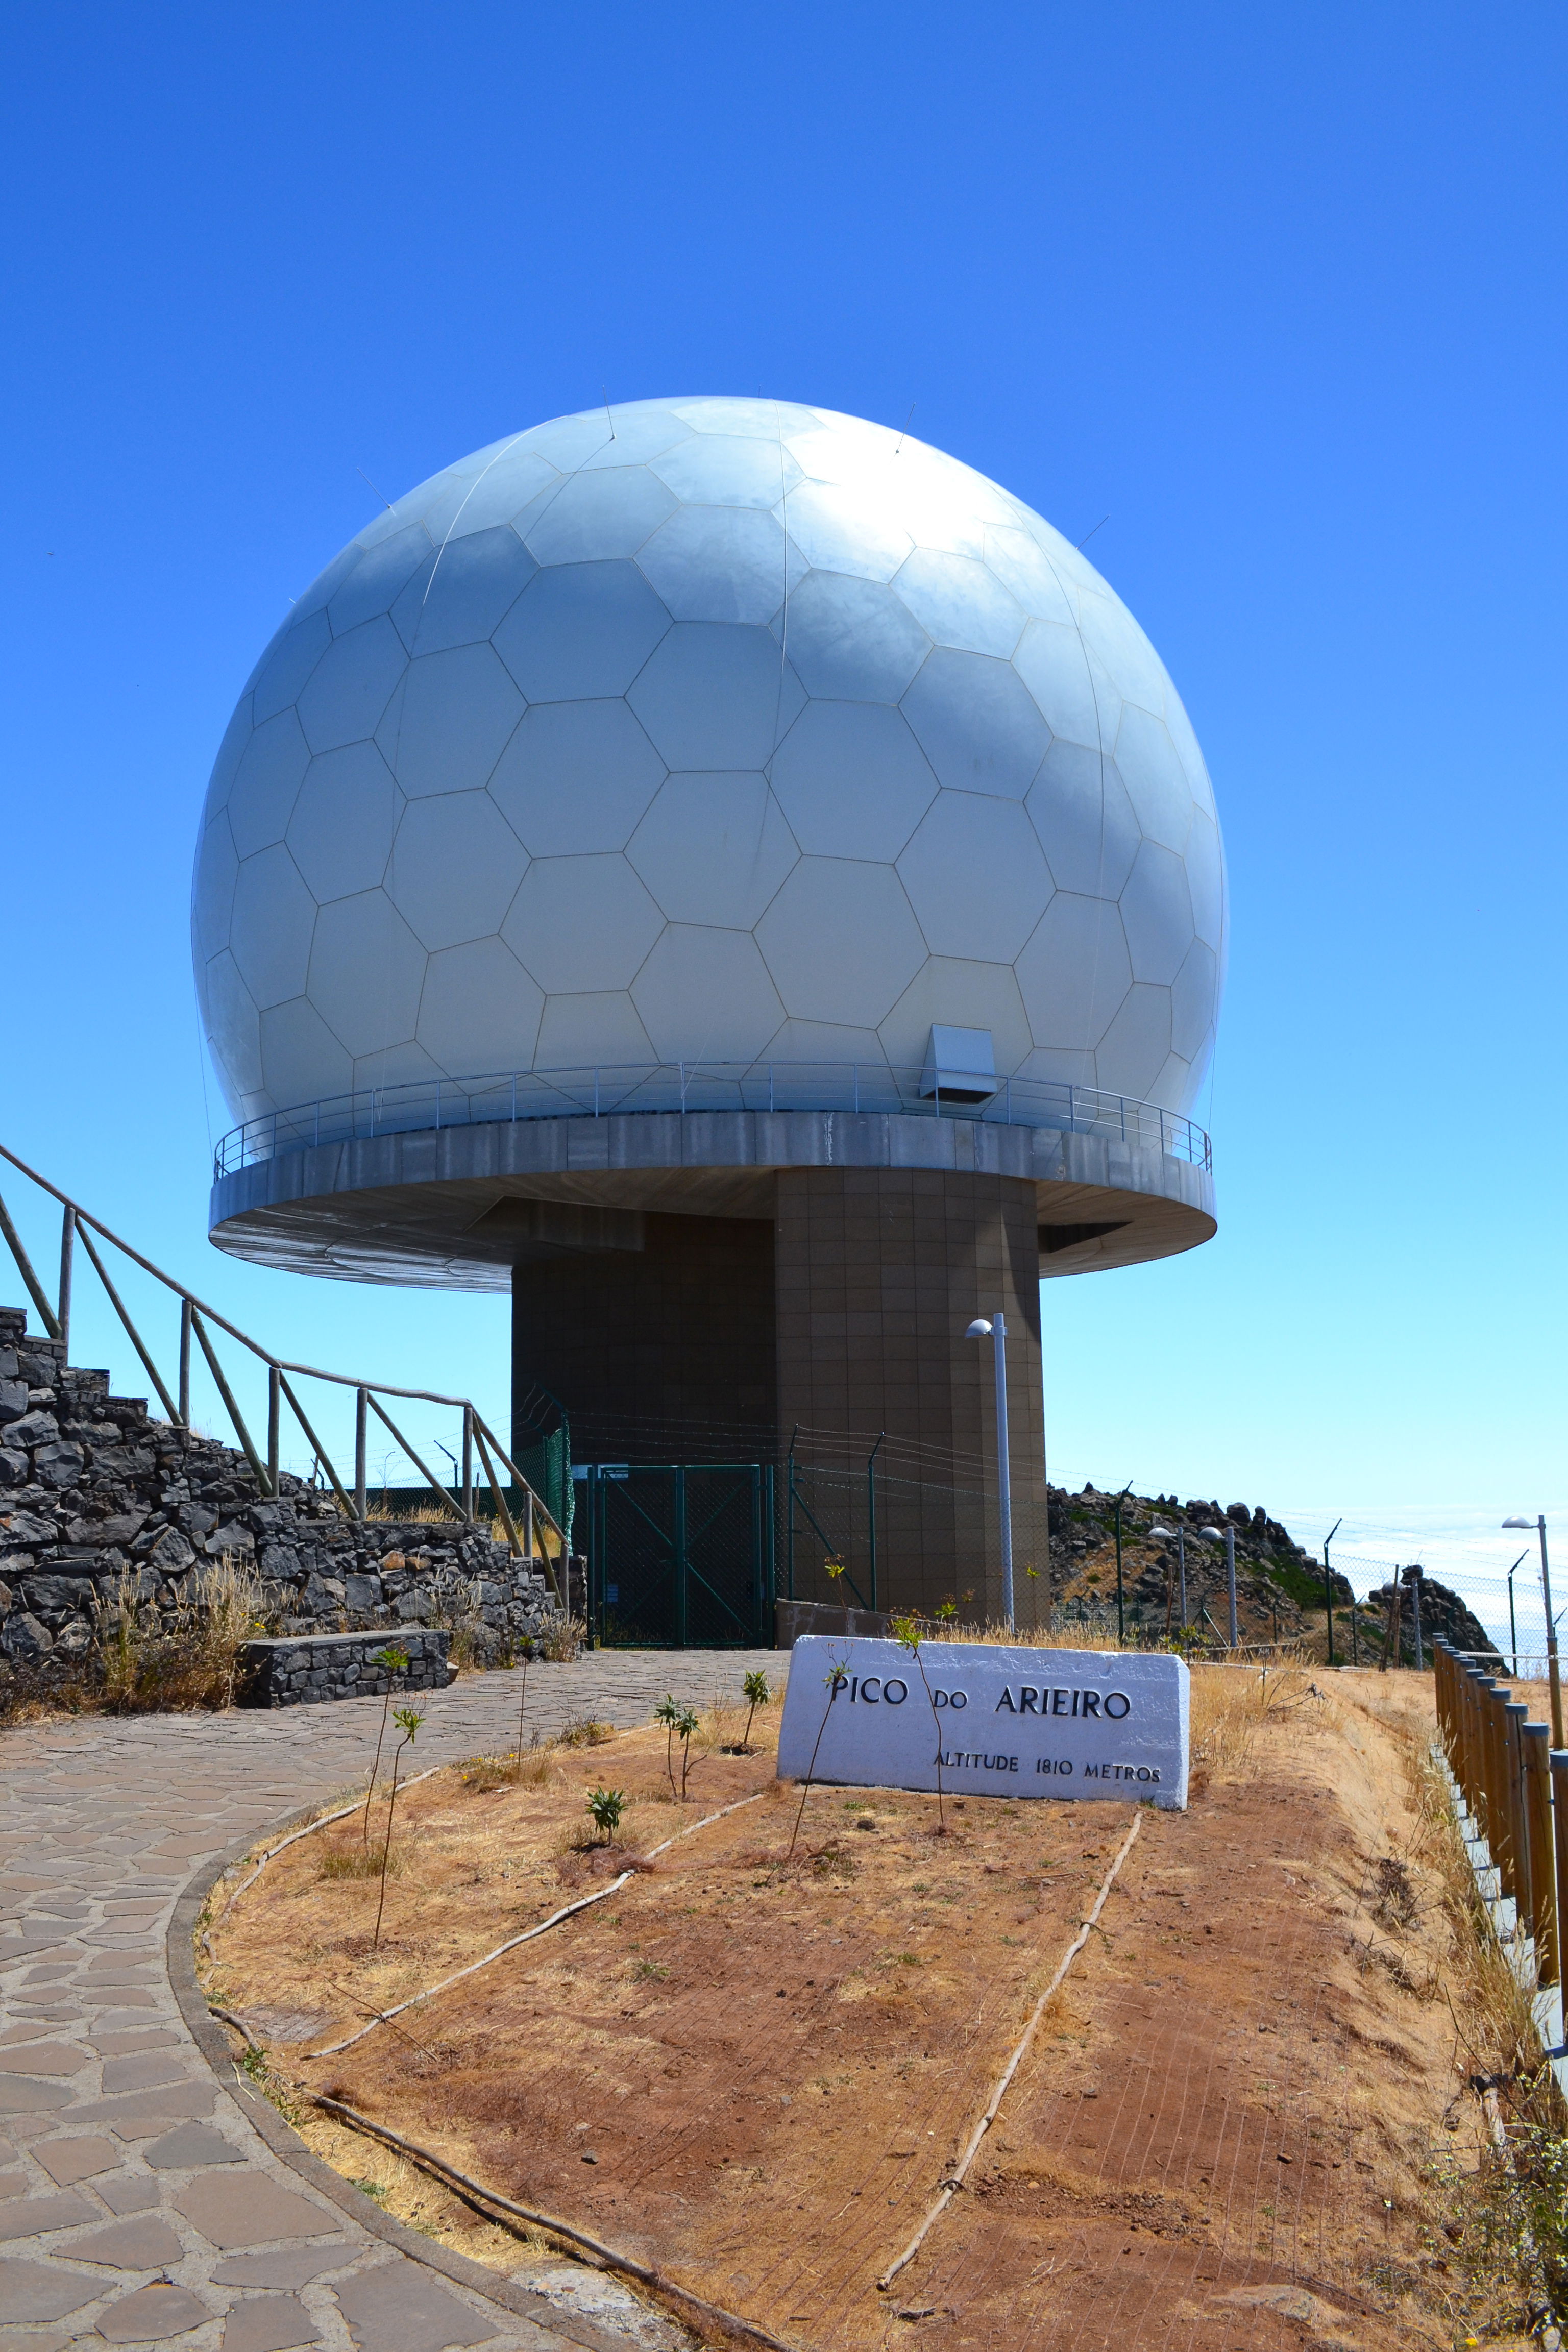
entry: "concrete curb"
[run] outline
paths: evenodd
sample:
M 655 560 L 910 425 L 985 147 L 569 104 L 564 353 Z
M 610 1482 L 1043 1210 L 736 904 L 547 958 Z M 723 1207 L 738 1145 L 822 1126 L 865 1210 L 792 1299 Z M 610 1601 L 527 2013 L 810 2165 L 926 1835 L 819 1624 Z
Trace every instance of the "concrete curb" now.
M 247 2083 L 235 2065 L 226 2029 L 211 2016 L 196 1978 L 194 1948 L 195 1928 L 209 1894 L 218 1880 L 258 1846 L 309 1822 L 333 1801 L 330 1795 L 282 1816 L 262 1832 L 247 1835 L 202 1868 L 178 1897 L 165 1937 L 165 1970 L 185 2026 L 219 2084 L 240 2100 L 247 2119 L 274 2154 L 365 2232 L 513 2316 L 529 2319 L 552 2335 L 585 2347 L 585 2352 L 627 2352 L 627 2340 L 569 2312 L 402 2223 L 316 2156 L 268 2100 Z

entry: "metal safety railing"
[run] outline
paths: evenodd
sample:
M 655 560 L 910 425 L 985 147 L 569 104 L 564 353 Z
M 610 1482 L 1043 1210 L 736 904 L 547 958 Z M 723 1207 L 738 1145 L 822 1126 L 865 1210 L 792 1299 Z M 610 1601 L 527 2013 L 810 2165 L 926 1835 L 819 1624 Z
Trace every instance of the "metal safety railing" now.
M 289 1151 L 402 1133 L 564 1117 L 587 1118 L 655 1113 L 816 1111 L 925 1117 L 1098 1135 L 1211 1170 L 1212 1148 L 1207 1134 L 1185 1117 L 1153 1105 L 1064 1082 L 1019 1078 L 934 1081 L 920 1067 L 866 1063 L 678 1061 L 655 1065 L 590 1066 L 426 1080 L 363 1090 L 254 1118 L 221 1138 L 214 1156 L 216 1180 Z
M 516 1556 L 540 1560 L 552 1591 L 560 1598 L 548 1538 L 553 1538 L 563 1562 L 567 1559 L 567 1538 L 554 1515 L 531 1485 L 471 1400 L 337 1373 L 278 1356 L 168 1274 L 1 1143 L 0 1157 L 61 1207 L 59 1279 L 53 1297 L 46 1291 L 4 1199 L 0 1197 L 0 1230 L 47 1336 L 68 1348 L 76 1254 L 79 1244 L 173 1426 L 190 1430 L 193 1343 L 204 1360 L 263 1497 L 281 1493 L 282 1410 L 287 1404 L 345 1517 L 363 1521 L 369 1514 L 367 1464 L 370 1415 L 374 1414 L 435 1494 L 456 1508 L 467 1527 L 476 1526 L 475 1452 L 510 1549 Z M 172 1391 L 107 1266 L 100 1244 L 137 1265 L 179 1302 L 177 1369 Z M 461 1412 L 462 1465 L 455 1490 L 437 1478 L 386 1409 L 384 1398 L 429 1403 Z M 353 1486 L 351 1493 L 300 1399 L 297 1381 L 315 1381 L 355 1391 Z M 268 1425 L 264 1454 L 255 1440 L 221 1361 L 213 1335 L 221 1331 L 265 1366 L 268 1377 Z M 521 1502 L 521 1530 L 496 1465 L 509 1474 Z

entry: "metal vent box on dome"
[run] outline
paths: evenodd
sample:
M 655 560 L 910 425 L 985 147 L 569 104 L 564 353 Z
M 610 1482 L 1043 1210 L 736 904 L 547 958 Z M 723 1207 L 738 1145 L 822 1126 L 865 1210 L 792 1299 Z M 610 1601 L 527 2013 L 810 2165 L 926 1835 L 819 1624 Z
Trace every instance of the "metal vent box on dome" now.
M 922 1643 L 918 1657 L 899 1642 L 808 1635 L 793 1649 L 779 1746 L 779 1778 L 933 1791 L 940 1784 L 948 1795 L 1151 1801 L 1163 1809 L 1185 1809 L 1188 1780 L 1191 1675 L 1183 1660 L 1164 1655 L 958 1643 Z

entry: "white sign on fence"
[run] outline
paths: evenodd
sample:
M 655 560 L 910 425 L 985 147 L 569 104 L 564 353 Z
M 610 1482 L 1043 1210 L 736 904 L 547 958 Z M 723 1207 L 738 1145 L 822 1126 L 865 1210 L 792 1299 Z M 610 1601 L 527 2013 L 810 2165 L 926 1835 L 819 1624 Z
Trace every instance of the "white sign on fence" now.
M 796 1641 L 792 1654 L 780 1738 L 778 1776 L 860 1786 L 935 1790 L 939 1780 L 946 1792 L 1020 1798 L 1147 1800 L 1167 1809 L 1184 1809 L 1187 1796 L 1190 1675 L 1184 1661 L 1172 1655 L 947 1643 L 922 1644 L 915 1655 L 896 1641 L 812 1635 Z

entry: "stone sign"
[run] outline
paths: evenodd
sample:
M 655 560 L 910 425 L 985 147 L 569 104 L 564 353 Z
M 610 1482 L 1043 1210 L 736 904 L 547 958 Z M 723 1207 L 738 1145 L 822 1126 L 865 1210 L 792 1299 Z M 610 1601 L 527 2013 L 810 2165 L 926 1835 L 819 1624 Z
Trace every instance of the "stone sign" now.
M 1022 1798 L 1146 1800 L 1167 1809 L 1184 1809 L 1187 1795 L 1190 1678 L 1185 1663 L 1173 1655 L 952 1643 L 922 1643 L 917 1656 L 895 1640 L 812 1636 L 796 1641 L 791 1658 L 779 1747 L 779 1777 L 935 1791 L 939 1759 L 944 1791 Z

